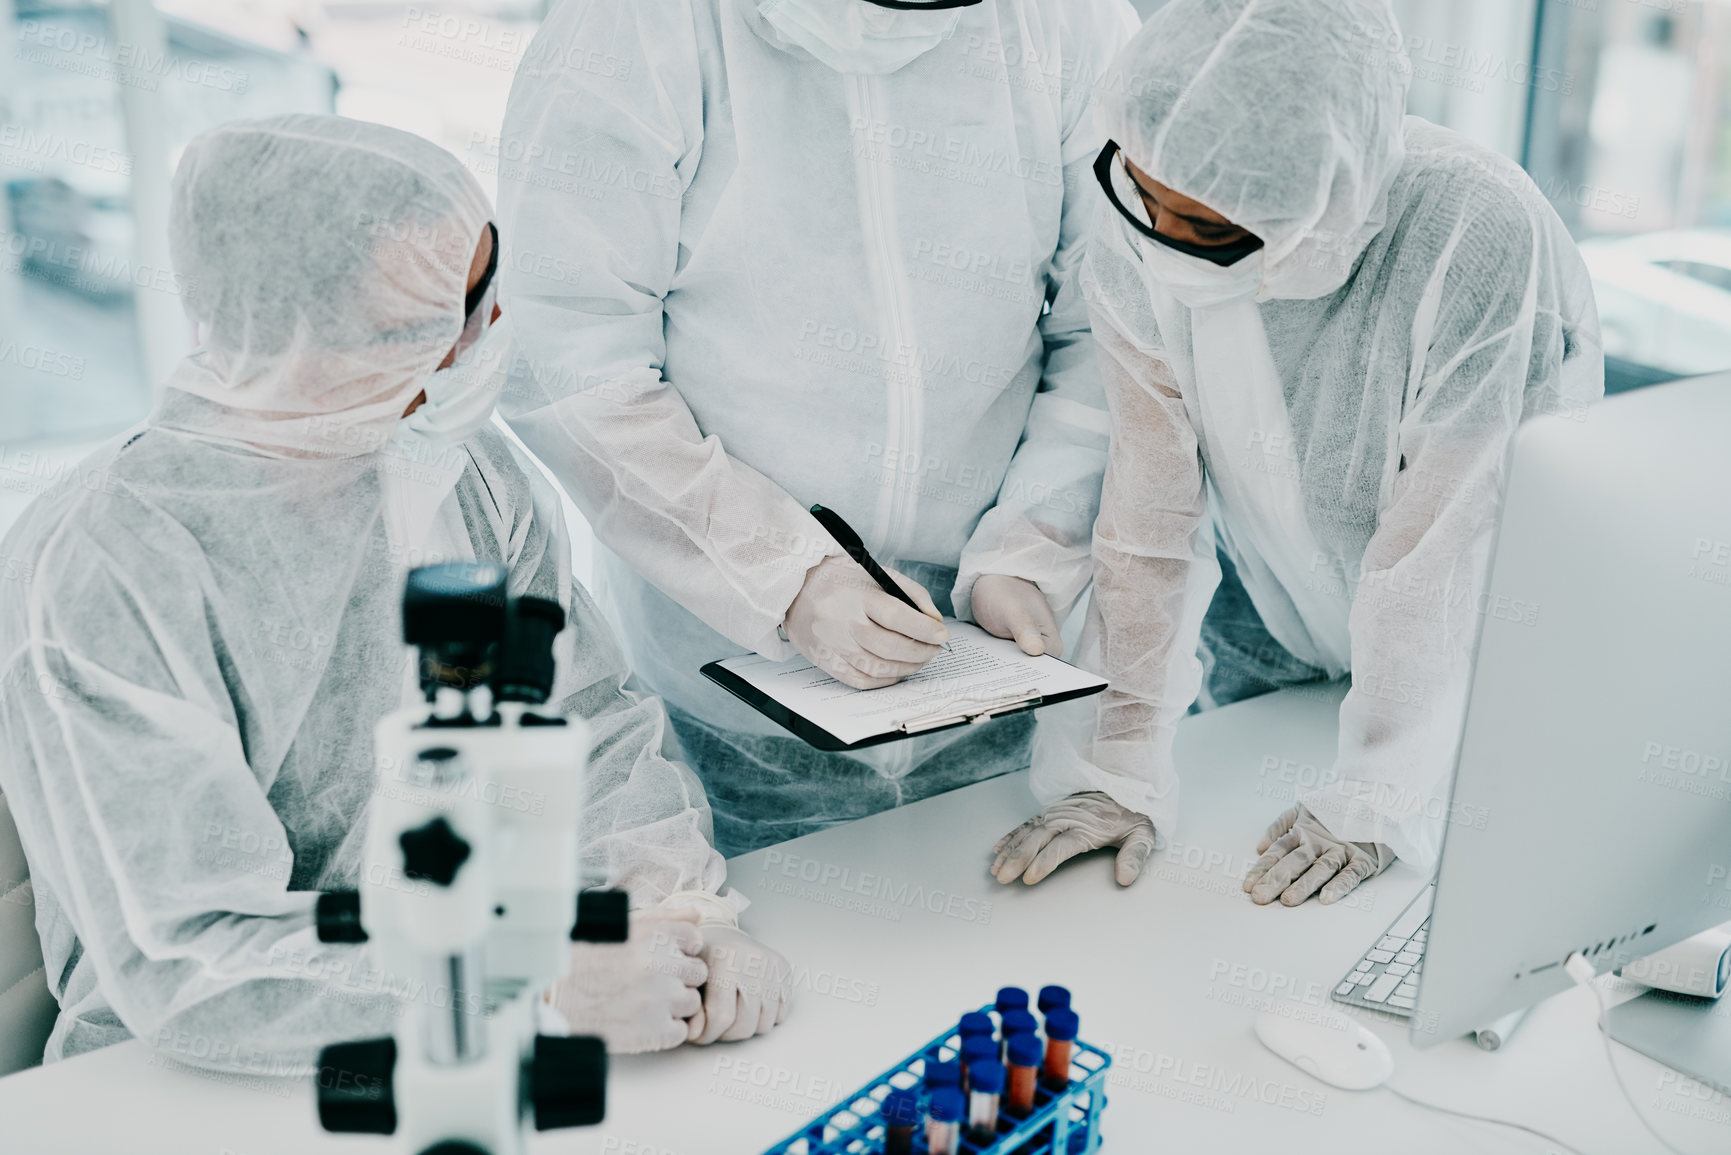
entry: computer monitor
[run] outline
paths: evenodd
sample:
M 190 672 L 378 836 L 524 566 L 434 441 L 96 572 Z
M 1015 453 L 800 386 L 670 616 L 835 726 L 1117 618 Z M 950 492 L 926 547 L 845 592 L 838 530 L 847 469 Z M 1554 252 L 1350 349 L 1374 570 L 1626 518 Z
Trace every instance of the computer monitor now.
M 1419 1047 L 1457 1037 L 1569 987 L 1563 960 L 1578 951 L 1602 973 L 1731 919 L 1731 373 L 1645 389 L 1606 400 L 1580 420 L 1550 416 L 1524 423 L 1515 441 L 1463 728 L 1411 1037 Z M 1697 1057 L 1653 1056 L 1715 1086 L 1731 1083 L 1731 1019 L 1683 1004 L 1695 1028 L 1671 1026 Z M 1723 1071 L 1689 1069 L 1716 1063 L 1699 1056 L 1723 1055 Z

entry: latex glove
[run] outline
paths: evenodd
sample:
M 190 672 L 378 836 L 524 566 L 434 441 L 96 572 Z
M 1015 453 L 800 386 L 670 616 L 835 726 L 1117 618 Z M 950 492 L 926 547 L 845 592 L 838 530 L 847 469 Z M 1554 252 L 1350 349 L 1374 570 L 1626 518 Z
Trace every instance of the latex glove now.
M 890 685 L 922 669 L 950 638 L 940 614 L 926 589 L 902 575 L 888 571 L 924 612 L 916 611 L 883 591 L 864 569 L 849 557 L 829 556 L 808 572 L 803 587 L 790 606 L 782 624 L 791 643 L 821 670 L 857 690 Z
M 786 958 L 736 927 L 713 923 L 702 925 L 702 957 L 708 968 L 708 980 L 704 988 L 701 1011 L 690 1020 L 688 1039 L 704 1046 L 717 1041 L 739 1041 L 767 1033 L 787 1016 L 792 999 L 792 969 Z
M 972 608 L 975 621 L 989 633 L 1000 638 L 1013 638 L 1025 653 L 1032 656 L 1047 654 L 1056 657 L 1061 656 L 1063 647 L 1059 625 L 1048 602 L 1035 583 L 1024 579 L 996 574 L 986 574 L 977 579 L 972 595 Z
M 1319 900 L 1324 906 L 1339 900 L 1366 879 L 1380 873 L 1396 859 L 1393 850 L 1384 844 L 1345 842 L 1332 835 L 1316 816 L 1303 806 L 1294 806 L 1283 813 L 1269 828 L 1256 848 L 1261 856 L 1249 869 L 1242 886 L 1256 904 L 1266 905 L 1278 896 L 1285 906 L 1297 906 L 1320 890 Z
M 624 1054 L 670 1049 L 688 1040 L 689 1020 L 701 1012 L 700 989 L 710 975 L 701 955 L 704 945 L 695 910 L 632 914 L 626 943 L 573 943 L 570 972 L 543 995 L 575 1034 L 601 1036 L 610 1052 Z
M 1118 846 L 1115 870 L 1118 885 L 1130 886 L 1140 874 L 1155 845 L 1155 830 L 1149 817 L 1126 809 L 1103 792 L 1076 793 L 1050 806 L 998 840 L 993 848 L 997 855 L 991 869 L 998 882 L 1008 884 L 1020 876 L 1029 886 L 1039 882 L 1066 860 L 1078 854 L 1110 846 Z

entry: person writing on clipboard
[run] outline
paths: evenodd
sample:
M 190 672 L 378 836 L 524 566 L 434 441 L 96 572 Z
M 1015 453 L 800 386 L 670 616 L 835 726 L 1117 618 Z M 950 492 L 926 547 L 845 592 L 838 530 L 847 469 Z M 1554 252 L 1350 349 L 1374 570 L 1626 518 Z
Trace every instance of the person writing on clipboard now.
M 814 750 L 702 676 L 704 664 L 750 651 L 781 661 L 801 654 L 848 686 L 877 687 L 919 671 L 947 638 L 936 616 L 969 619 L 1035 653 L 1058 649 L 1058 624 L 1089 584 L 1089 541 L 1106 456 L 1108 421 L 1076 273 L 1099 192 L 1086 167 L 1100 147 L 1087 86 L 1136 27 L 1126 0 L 1001 0 L 884 6 L 861 0 L 646 0 L 633 6 L 569 0 L 554 9 L 518 67 L 500 142 L 501 297 L 517 349 L 501 412 L 568 491 L 597 534 L 596 587 L 641 682 L 664 698 L 683 756 L 701 775 L 712 803 L 716 847 L 734 855 L 1028 765 L 1031 713 L 835 755 Z M 807 511 L 819 502 L 846 517 L 923 613 L 886 594 Z

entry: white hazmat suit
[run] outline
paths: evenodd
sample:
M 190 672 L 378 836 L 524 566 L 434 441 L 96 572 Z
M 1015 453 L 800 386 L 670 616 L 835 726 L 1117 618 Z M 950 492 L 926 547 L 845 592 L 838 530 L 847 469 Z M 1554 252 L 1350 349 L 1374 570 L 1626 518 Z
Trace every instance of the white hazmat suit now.
M 855 757 L 817 754 L 699 675 L 702 664 L 749 650 L 782 660 L 796 652 L 778 633 L 811 568 L 841 551 L 806 510 L 821 503 L 845 517 L 875 557 L 930 589 L 940 609 L 967 618 L 982 574 L 1034 582 L 1060 620 L 1089 583 L 1088 545 L 1107 444 L 1106 414 L 1076 275 L 1097 190 L 1087 169 L 1101 141 L 1089 110 L 1093 84 L 1135 23 L 1123 0 L 994 0 L 946 12 L 888 12 L 857 1 L 648 0 L 631 6 L 572 0 L 554 11 L 519 66 L 498 157 L 506 303 L 519 353 L 500 410 L 567 488 L 598 534 L 597 595 L 618 624 L 634 670 L 666 700 L 685 751 L 705 778 L 723 852 L 736 853 L 1025 765 L 1028 717 L 888 745 Z
M 0 777 L 31 865 L 49 983 L 63 1008 L 45 1055 L 50 1061 L 138 1036 L 169 1058 L 271 1074 L 299 1073 L 331 1041 L 387 1033 L 404 998 L 432 997 L 370 967 L 366 946 L 320 944 L 312 922 L 316 891 L 356 888 L 370 796 L 393 785 L 374 768 L 373 724 L 414 694 L 414 664 L 401 641 L 401 595 L 408 566 L 434 560 L 496 560 L 509 568 L 511 592 L 556 599 L 570 615 L 557 643 L 558 681 L 548 707 L 586 718 L 594 739 L 582 825 L 586 873 L 629 890 L 635 907 L 723 885 L 724 863 L 705 840 L 710 818 L 695 776 L 659 755 L 664 719 L 659 703 L 624 691 L 625 665 L 600 614 L 569 575 L 569 550 L 556 495 L 493 430 L 444 447 L 400 428 L 416 393 L 450 388 L 428 377 L 464 328 L 465 277 L 491 213 L 481 189 L 450 154 L 405 133 L 326 116 L 230 123 L 192 142 L 176 174 L 171 225 L 172 255 L 204 343 L 172 372 L 145 427 L 101 449 L 28 509 L 0 552 L 25 562 L 31 576 L 0 594 Z
M 1518 422 L 1538 412 L 1581 415 L 1602 392 L 1602 359 L 1589 276 L 1562 223 L 1519 167 L 1447 130 L 1403 114 L 1409 71 L 1385 0 L 1175 0 L 1150 19 L 1113 67 L 1142 82 L 1104 85 L 1103 129 L 1144 174 L 1262 238 L 1262 249 L 1225 268 L 1149 240 L 1112 208 L 1102 210 L 1083 276 L 1114 426 L 1094 547 L 1095 588 L 1083 659 L 1112 680 L 1079 735 L 1054 728 L 1035 754 L 1034 789 L 1043 804 L 1083 791 L 1101 792 L 1170 833 L 1177 822 L 1178 776 L 1171 753 L 1175 725 L 1205 686 L 1197 649 L 1205 615 L 1249 615 L 1277 644 L 1272 655 L 1216 644 L 1208 654 L 1215 702 L 1242 696 L 1247 664 L 1273 669 L 1272 685 L 1351 673 L 1332 775 L 1298 797 L 1337 839 L 1382 846 L 1428 870 L 1437 856 L 1507 451 Z M 1209 606 L 1221 576 L 1217 547 L 1243 588 Z M 1126 169 L 1112 165 L 1125 205 L 1142 207 Z M 1236 636 L 1230 620 L 1209 632 L 1211 642 Z

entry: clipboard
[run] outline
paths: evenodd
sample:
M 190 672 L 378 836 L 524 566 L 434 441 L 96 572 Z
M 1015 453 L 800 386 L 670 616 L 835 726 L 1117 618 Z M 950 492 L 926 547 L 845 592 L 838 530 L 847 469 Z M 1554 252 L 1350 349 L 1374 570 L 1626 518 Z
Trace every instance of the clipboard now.
M 1028 657 L 1010 640 L 995 638 L 971 623 L 946 621 L 952 639 L 950 652 L 934 659 L 923 671 L 893 686 L 867 691 L 852 690 L 824 674 L 803 657 L 778 663 L 750 654 L 705 664 L 701 674 L 814 748 L 828 752 L 855 750 L 990 720 L 1096 694 L 1106 689 L 1107 681 L 1051 656 Z

